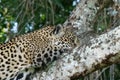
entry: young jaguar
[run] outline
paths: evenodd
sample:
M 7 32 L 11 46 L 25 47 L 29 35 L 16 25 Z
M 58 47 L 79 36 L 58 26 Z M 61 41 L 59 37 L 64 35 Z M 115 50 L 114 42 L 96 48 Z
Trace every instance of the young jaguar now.
M 73 50 L 79 43 L 79 41 L 77 37 L 74 33 L 72 27 L 63 27 L 59 26 L 55 27 L 48 26 L 46 27 L 41 29 L 27 34 L 16 37 L 12 39 L 6 43 L 0 45 L 0 80 L 25 80 L 27 79 L 27 75 L 30 75 L 30 73 L 34 72 L 34 68 L 41 67 L 44 65 L 48 64 L 48 63 L 53 61 L 57 59 L 61 54 L 67 51 L 67 52 Z

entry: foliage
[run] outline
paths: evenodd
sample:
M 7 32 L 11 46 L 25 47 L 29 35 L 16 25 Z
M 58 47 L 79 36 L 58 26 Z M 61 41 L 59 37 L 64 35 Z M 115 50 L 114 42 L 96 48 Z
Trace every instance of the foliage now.
M 120 25 L 119 21 L 120 21 L 119 13 L 118 10 L 119 10 L 117 6 L 115 6 L 114 2 L 111 0 L 109 0 L 105 2 L 105 0 L 100 1 L 98 0 L 98 2 L 99 3 L 95 4 L 100 6 L 96 15 L 94 19 L 92 24 L 93 26 L 94 31 L 100 34 L 107 31 L 111 28 L 113 27 L 113 28 L 117 26 L 118 25 Z
M 8 35 L 7 35 L 9 31 L 11 23 L 11 21 L 15 20 L 14 19 L 10 14 L 9 16 L 8 9 L 9 8 L 7 8 L 2 5 L 0 5 L 0 43 L 3 43 L 6 39 Z M 0 4 L 1 4 L 1 3 L 0 2 Z

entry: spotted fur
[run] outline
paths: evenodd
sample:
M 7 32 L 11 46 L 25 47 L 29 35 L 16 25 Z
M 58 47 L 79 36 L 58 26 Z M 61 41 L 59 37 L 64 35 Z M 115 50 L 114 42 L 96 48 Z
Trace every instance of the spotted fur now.
M 41 67 L 45 64 L 46 64 L 55 60 L 64 52 L 69 51 L 76 47 L 78 44 L 78 40 L 74 33 L 73 33 L 72 29 L 59 27 L 53 27 L 49 26 L 44 28 L 43 28 L 39 30 L 35 31 L 34 32 L 23 35 L 16 37 L 4 44 L 0 45 L 0 80 L 25 80 L 26 78 L 25 76 L 24 78 L 24 73 L 22 71 L 26 72 L 25 75 L 30 75 L 30 70 L 27 69 L 31 69 L 31 67 L 35 68 L 36 67 Z M 32 70 L 31 72 L 33 72 Z

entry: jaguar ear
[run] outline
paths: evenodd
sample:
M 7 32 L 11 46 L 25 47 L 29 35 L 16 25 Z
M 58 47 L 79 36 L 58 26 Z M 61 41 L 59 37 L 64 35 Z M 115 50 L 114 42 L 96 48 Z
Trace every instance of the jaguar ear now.
M 57 24 L 59 25 L 55 26 L 55 30 L 54 28 L 53 33 L 55 35 L 60 33 L 62 30 L 63 29 L 61 24 Z
M 54 30 L 52 31 L 52 35 L 55 35 L 53 36 L 58 38 L 64 35 L 64 33 L 63 26 L 59 24 L 60 25 L 55 26 Z
M 60 37 L 64 34 L 63 27 L 61 24 L 57 24 L 59 25 L 55 26 L 55 28 L 52 32 L 53 35 L 56 36 Z

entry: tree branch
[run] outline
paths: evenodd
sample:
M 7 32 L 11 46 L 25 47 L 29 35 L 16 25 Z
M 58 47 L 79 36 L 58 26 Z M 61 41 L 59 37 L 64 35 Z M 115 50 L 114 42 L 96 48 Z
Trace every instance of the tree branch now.
M 78 49 L 80 50 L 76 49 L 72 52 L 74 53 L 71 53 L 67 56 L 66 56 L 59 60 L 54 63 L 52 67 L 46 72 L 41 72 L 41 75 L 42 76 L 37 76 L 37 80 L 68 80 L 77 78 L 81 76 L 85 76 L 85 75 L 103 67 L 108 66 L 114 63 L 115 63 L 120 60 L 120 30 L 120 26 L 118 26 L 118 27 L 113 30 L 112 30 L 109 32 L 99 36 L 98 38 L 92 39 L 90 41 L 89 45 L 83 46 Z M 36 74 L 39 75 L 40 75 L 40 74 Z
M 77 32 L 82 33 L 88 31 L 89 31 L 90 27 L 89 29 L 91 22 L 92 20 L 93 22 L 94 17 L 97 12 L 96 6 L 95 5 L 97 2 L 97 0 L 81 0 L 80 2 L 72 12 L 68 19 L 65 21 L 64 26 L 66 26 L 70 24 L 68 23 L 72 24 L 73 27 L 76 27 L 80 30 Z

